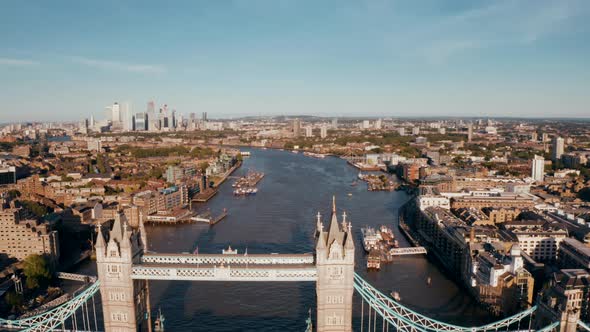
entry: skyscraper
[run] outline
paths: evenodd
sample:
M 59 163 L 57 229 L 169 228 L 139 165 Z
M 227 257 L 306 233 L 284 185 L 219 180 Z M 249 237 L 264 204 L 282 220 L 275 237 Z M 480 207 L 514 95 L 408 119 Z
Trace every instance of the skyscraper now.
M 468 142 L 470 142 L 472 141 L 473 129 L 473 125 L 470 123 L 469 123 L 467 128 L 468 132 L 468 138 L 467 136 Z
M 320 137 L 322 138 L 326 138 L 327 136 L 327 127 L 326 125 L 322 125 L 320 131 Z
M 140 131 L 147 131 L 148 129 L 149 118 L 147 113 L 140 112 L 142 113 L 136 113 L 134 118 L 134 122 L 135 130 Z
M 120 120 L 122 124 L 122 130 L 125 131 L 129 131 L 133 129 L 132 115 L 131 111 L 131 107 L 129 102 L 126 102 L 121 105 L 120 112 Z
M 560 159 L 564 152 L 564 140 L 562 137 L 556 136 L 553 138 L 552 145 L 552 157 L 553 161 L 556 161 Z
M 532 158 L 531 177 L 537 182 L 543 182 L 544 178 L 544 165 L 545 159 L 541 156 L 535 155 L 533 159 Z
M 120 110 L 120 106 L 116 101 L 111 107 L 110 105 L 111 119 L 112 123 L 119 123 L 121 120 Z
M 293 133 L 294 137 L 299 137 L 301 134 L 301 122 L 299 118 L 295 118 L 293 121 Z

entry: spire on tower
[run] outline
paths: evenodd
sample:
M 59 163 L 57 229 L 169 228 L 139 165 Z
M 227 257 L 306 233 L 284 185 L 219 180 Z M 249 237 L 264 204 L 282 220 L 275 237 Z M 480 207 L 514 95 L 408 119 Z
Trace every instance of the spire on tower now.
M 323 225 L 321 221 L 321 215 L 319 211 L 318 211 L 317 215 L 316 230 L 316 236 L 318 236 L 323 230 Z
M 336 204 L 335 195 L 333 195 L 332 213 L 334 213 L 335 215 L 336 211 Z
M 101 230 L 101 226 L 100 222 L 97 226 L 97 239 L 95 245 L 96 248 L 104 248 L 105 246 L 104 238 Z

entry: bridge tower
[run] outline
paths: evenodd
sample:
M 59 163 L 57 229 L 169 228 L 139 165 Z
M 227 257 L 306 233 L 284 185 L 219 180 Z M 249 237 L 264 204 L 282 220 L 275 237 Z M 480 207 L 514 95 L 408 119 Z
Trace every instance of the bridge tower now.
M 144 322 L 144 316 L 147 311 L 147 280 L 131 280 L 132 265 L 140 260 L 145 248 L 145 238 L 140 231 L 132 231 L 129 227 L 123 214 L 116 214 L 112 229 L 109 231 L 108 242 L 105 240 L 99 224 L 95 247 L 98 278 L 100 285 L 100 289 L 105 331 L 110 332 L 135 332 L 144 325 L 150 325 Z M 140 221 L 140 230 L 144 232 L 142 225 Z
M 339 226 L 337 218 L 336 205 L 334 196 L 332 206 L 332 213 L 329 227 L 327 231 L 323 231 L 323 225 L 319 212 L 317 217 L 316 244 L 316 256 L 317 278 L 316 290 L 317 298 L 317 332 L 337 331 L 342 332 L 352 332 L 352 299 L 354 288 L 354 262 L 355 250 L 351 227 L 351 223 L 346 220 L 346 211 L 342 216 L 342 222 Z

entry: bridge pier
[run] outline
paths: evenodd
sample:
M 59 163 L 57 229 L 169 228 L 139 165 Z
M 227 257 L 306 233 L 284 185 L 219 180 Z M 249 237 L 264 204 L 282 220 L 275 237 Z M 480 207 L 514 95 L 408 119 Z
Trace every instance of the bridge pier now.
M 126 223 L 120 222 L 124 216 L 117 215 L 113 227 L 109 233 L 109 239 L 106 243 L 99 225 L 96 244 L 95 246 L 98 277 L 100 284 L 100 289 L 103 312 L 104 327 L 106 332 L 136 332 L 144 320 L 144 315 L 148 310 L 147 306 L 148 296 L 146 280 L 132 280 L 132 265 L 137 263 L 144 251 L 144 244 L 138 232 L 131 231 Z
M 317 273 L 316 293 L 317 297 L 317 314 L 316 324 L 318 332 L 328 332 L 332 331 L 347 332 L 352 331 L 352 300 L 354 288 L 354 254 L 355 250 L 350 223 L 346 221 L 346 213 L 343 214 L 342 225 L 338 224 L 335 201 L 334 201 L 329 229 L 325 233 L 319 212 L 318 214 L 317 227 L 316 261 Z

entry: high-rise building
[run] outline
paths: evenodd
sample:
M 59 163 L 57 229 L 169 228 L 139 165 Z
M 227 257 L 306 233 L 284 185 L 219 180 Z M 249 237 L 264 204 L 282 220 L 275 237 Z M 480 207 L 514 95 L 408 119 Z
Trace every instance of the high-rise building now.
M 560 159 L 564 152 L 564 139 L 561 137 L 557 136 L 553 138 L 552 145 L 552 157 L 553 161 L 556 161 Z
M 538 140 L 538 136 L 537 132 L 532 132 L 531 135 L 531 141 L 536 142 Z
M 136 113 L 134 117 L 134 126 L 135 130 L 140 131 L 146 131 L 148 130 L 149 122 L 149 117 L 147 113 L 139 112 L 141 113 Z
M 121 121 L 120 106 L 116 101 L 111 107 L 110 105 L 111 117 L 111 121 L 114 123 L 118 123 Z
M 207 112 L 203 112 L 202 115 L 202 121 L 205 122 L 207 121 Z
M 332 127 L 333 129 L 337 129 L 338 127 L 338 120 L 337 118 L 333 118 L 332 121 Z
M 301 122 L 299 118 L 295 118 L 293 121 L 293 133 L 294 137 L 299 137 L 301 134 Z
M 0 185 L 11 184 L 15 184 L 16 182 L 16 168 L 13 166 L 4 166 L 0 164 Z
M 361 129 L 369 129 L 370 127 L 370 121 L 368 120 L 363 120 L 362 124 L 361 125 Z
M 120 112 L 120 120 L 122 124 L 122 130 L 125 131 L 131 131 L 133 128 L 133 123 L 132 118 L 131 107 L 129 102 L 126 102 L 121 105 Z
M 531 177 L 537 182 L 543 182 L 544 180 L 544 173 L 545 175 L 544 169 L 545 164 L 544 166 L 545 159 L 541 156 L 535 155 L 532 161 L 531 173 Z
M 311 125 L 310 126 L 306 126 L 305 129 L 305 136 L 309 138 L 312 137 L 313 137 L 313 129 Z
M 380 117 L 379 119 L 375 121 L 374 126 L 375 129 L 377 130 L 381 130 L 382 128 L 382 120 Z
M 470 142 L 472 141 L 473 133 L 473 125 L 470 123 L 469 123 L 467 128 L 468 132 L 467 135 L 468 135 L 467 139 L 469 143 Z
M 413 127 L 412 130 L 412 135 L 419 135 L 420 133 L 420 128 L 418 127 Z
M 320 131 L 320 137 L 322 138 L 326 138 L 327 136 L 327 129 L 328 129 L 326 125 L 322 125 Z

